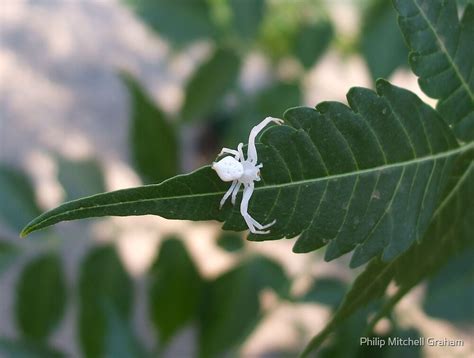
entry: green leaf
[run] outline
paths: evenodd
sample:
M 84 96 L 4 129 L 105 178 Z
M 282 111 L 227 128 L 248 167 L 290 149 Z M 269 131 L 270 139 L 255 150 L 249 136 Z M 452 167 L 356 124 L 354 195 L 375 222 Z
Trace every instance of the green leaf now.
M 190 80 L 186 87 L 186 96 L 182 111 L 182 116 L 184 120 L 197 120 L 205 116 L 214 110 L 216 106 L 226 93 L 229 88 L 233 86 L 238 76 L 240 65 L 240 59 L 232 50 L 228 49 L 218 48 L 211 58 L 199 67 Z
M 256 36 L 259 30 L 262 19 L 264 15 L 265 5 L 265 0 L 230 0 L 229 4 L 232 11 L 232 22 L 237 33 L 245 40 L 250 40 Z
M 223 231 L 217 240 L 217 245 L 224 250 L 228 252 L 234 252 L 242 250 L 244 247 L 243 238 L 241 234 L 231 232 L 227 232 Z
M 265 118 L 267 116 L 273 116 L 279 118 L 281 117 L 287 108 L 294 107 L 302 102 L 302 96 L 301 91 L 297 83 L 291 83 L 277 82 L 277 83 L 263 90 L 257 97 L 255 106 L 257 111 L 260 116 L 258 120 Z
M 256 122 L 268 116 L 280 118 L 282 117 L 286 109 L 302 103 L 302 96 L 301 91 L 297 83 L 291 83 L 277 82 L 259 92 L 255 99 L 251 99 L 242 105 L 237 112 L 231 114 L 231 118 L 225 141 L 225 145 L 231 145 L 236 146 L 245 139 Z
M 352 109 L 338 102 L 323 102 L 316 108 L 295 108 L 285 112 L 286 125 L 270 127 L 262 135 L 258 147 L 259 161 L 263 163 L 262 180 L 258 182 L 249 205 L 249 213 L 262 224 L 277 219 L 268 235 L 249 235 L 250 240 L 272 240 L 300 235 L 294 247 L 294 252 L 310 252 L 328 244 L 326 259 L 331 260 L 355 249 L 350 266 L 356 267 L 381 254 L 384 261 L 389 261 L 408 249 L 412 243 L 424 234 L 450 173 L 454 160 L 462 153 L 473 147 L 474 143 L 459 147 L 452 133 L 437 113 L 412 93 L 380 80 L 377 87 L 378 94 L 368 89 L 352 88 L 347 96 Z M 236 231 L 248 229 L 239 211 L 240 195 L 234 208 L 229 203 L 219 210 L 219 202 L 230 184 L 222 182 L 210 167 L 204 167 L 190 174 L 175 177 L 159 185 L 142 187 L 98 195 L 65 204 L 35 219 L 24 229 L 23 234 L 63 221 L 95 216 L 114 215 L 120 216 L 153 214 L 174 219 L 209 220 L 225 221 L 223 229 Z
M 429 281 L 423 304 L 423 308 L 428 315 L 461 324 L 470 324 L 474 323 L 474 311 L 473 307 L 474 297 L 474 267 L 473 263 L 474 249 L 472 248 L 459 254 L 456 258 L 452 260 L 435 276 Z
M 282 296 L 287 296 L 289 289 L 289 281 L 280 265 L 269 259 L 262 257 L 254 257 L 243 262 L 237 267 L 227 272 L 208 284 L 203 301 L 203 305 L 200 319 L 199 352 L 200 357 L 210 357 L 219 356 L 236 347 L 247 338 L 262 317 L 258 294 L 265 288 L 271 288 Z
M 2 241 L 2 239 L 0 239 L 0 275 L 8 268 L 10 264 L 14 262 L 18 254 L 19 249 L 13 245 L 12 245 L 7 242 Z
M 166 38 L 176 45 L 182 45 L 200 39 L 212 37 L 215 33 L 215 27 L 211 20 L 208 1 L 204 0 L 124 0 L 122 1 L 132 7 L 140 18 L 160 35 Z
M 296 36 L 294 53 L 297 57 L 304 67 L 307 69 L 311 68 L 319 59 L 324 53 L 328 47 L 334 35 L 334 30 L 330 21 L 326 19 L 318 21 L 314 24 L 306 24 L 299 29 L 299 32 Z
M 117 312 L 123 319 L 128 320 L 132 309 L 133 293 L 133 284 L 128 274 L 124 269 L 120 260 L 114 248 L 110 246 L 96 248 L 89 252 L 82 263 L 80 270 L 79 285 L 79 310 L 78 325 L 79 339 L 83 354 L 87 357 L 95 357 L 102 356 L 106 347 L 107 331 L 107 314 L 105 306 L 109 303 L 115 308 Z
M 36 201 L 34 190 L 32 184 L 26 175 L 19 170 L 4 165 L 0 165 L 0 222 L 17 233 L 25 223 L 32 217 L 41 213 Z
M 338 329 L 335 339 L 329 347 L 325 347 L 318 353 L 318 357 L 324 358 L 343 357 L 366 357 L 389 358 L 403 357 L 406 358 L 419 358 L 423 357 L 422 346 L 414 344 L 390 344 L 389 340 L 405 342 L 420 340 L 421 334 L 416 330 L 412 328 L 405 330 L 398 328 L 391 331 L 389 335 L 379 336 L 371 336 L 367 338 L 373 340 L 361 344 L 361 332 L 364 328 L 366 323 L 366 317 L 363 315 L 358 315 L 357 321 L 351 318 L 351 322 L 347 322 L 342 329 Z M 373 341 L 380 344 L 384 342 L 384 345 L 374 345 Z
M 360 341 L 362 334 L 367 324 L 367 315 L 371 314 L 375 308 L 373 304 L 364 309 L 360 310 L 343 322 L 340 323 L 335 330 L 331 341 L 317 352 L 317 357 L 325 358 L 340 357 L 372 357 L 366 353 L 367 354 L 362 354 L 365 347 L 361 346 Z M 377 345 L 377 352 L 376 357 L 383 357 L 382 351 Z
M 55 349 L 45 346 L 42 344 L 35 343 L 19 340 L 9 340 L 4 338 L 0 338 L 0 356 L 4 357 L 15 358 L 58 358 L 65 357 L 65 354 L 60 352 Z
M 265 54 L 275 61 L 285 56 L 294 56 L 295 46 L 298 36 L 304 34 L 301 30 L 302 27 L 311 27 L 310 22 L 326 21 L 327 13 L 325 2 L 321 1 L 267 1 L 266 11 L 261 28 L 259 39 L 259 46 Z
M 413 246 L 406 252 L 396 259 L 389 262 L 384 262 L 378 258 L 373 259 L 355 281 L 331 320 L 323 330 L 311 340 L 303 355 L 304 357 L 322 344 L 330 333 L 343 323 L 347 319 L 374 301 L 383 296 L 389 283 L 394 279 L 398 287 L 397 293 L 393 295 L 386 308 L 388 313 L 402 296 L 421 281 L 435 273 L 454 256 L 474 244 L 471 237 L 474 218 L 474 203 L 471 198 L 474 194 L 474 164 L 473 160 L 474 150 L 472 150 L 459 158 L 449 179 L 448 187 L 443 196 L 443 200 L 438 206 L 428 229 L 422 241 Z
M 95 159 L 74 160 L 70 160 L 63 158 L 58 158 L 58 179 L 65 191 L 68 200 L 72 200 L 98 192 L 105 191 L 105 184 L 101 166 Z
M 54 328 L 58 325 L 65 310 L 66 300 L 66 285 L 62 267 L 59 256 L 55 253 L 47 253 L 35 259 L 27 264 L 20 276 L 16 292 L 15 309 L 16 319 L 18 326 L 24 337 L 31 339 L 33 341 L 39 341 L 46 340 Z
M 461 21 L 458 20 L 458 11 L 455 1 L 429 0 L 393 0 L 399 14 L 399 25 L 411 50 L 409 61 L 412 69 L 419 78 L 418 82 L 421 88 L 428 96 L 438 99 L 437 109 L 441 115 L 453 128 L 457 136 L 465 141 L 474 140 L 474 79 L 472 75 L 474 64 L 474 5 L 470 4 L 466 8 Z
M 367 63 L 370 72 L 374 81 L 380 77 L 387 78 L 399 67 L 403 65 L 407 66 L 408 62 L 408 51 L 396 21 L 397 18 L 396 13 L 390 1 L 382 0 L 373 0 L 363 15 L 362 21 L 363 25 L 359 44 L 361 52 Z
M 342 299 L 347 288 L 347 285 L 339 279 L 327 277 L 323 277 L 315 280 L 309 289 L 301 299 L 304 302 L 316 302 L 334 307 L 338 306 Z
M 136 358 L 143 357 L 148 357 L 144 349 L 138 341 L 133 332 L 128 322 L 125 321 L 119 314 L 110 302 L 104 306 L 107 318 L 107 328 L 105 357 L 132 357 Z
M 174 238 L 167 240 L 162 244 L 159 255 L 152 267 L 148 275 L 149 283 L 149 289 L 148 293 L 149 299 L 151 320 L 159 334 L 160 344 L 166 344 L 179 330 L 196 317 L 199 304 L 201 298 L 202 280 L 191 258 L 180 240 Z
M 472 236 L 472 224 L 474 220 L 474 177 L 474 150 L 470 150 L 458 160 L 451 176 L 443 199 L 434 214 L 430 226 L 425 235 L 425 239 L 405 254 L 401 256 L 397 265 L 395 280 L 400 287 L 412 287 L 425 278 L 434 274 L 455 255 L 473 245 Z M 417 270 L 413 270 L 413 266 L 417 266 Z
M 176 131 L 169 119 L 156 105 L 154 101 L 150 98 L 141 85 L 129 74 L 123 73 L 122 78 L 127 87 L 131 97 L 131 104 L 132 110 L 131 119 L 130 142 L 133 160 L 135 167 L 143 179 L 147 183 L 156 183 L 161 181 L 178 173 L 180 169 L 178 140 Z

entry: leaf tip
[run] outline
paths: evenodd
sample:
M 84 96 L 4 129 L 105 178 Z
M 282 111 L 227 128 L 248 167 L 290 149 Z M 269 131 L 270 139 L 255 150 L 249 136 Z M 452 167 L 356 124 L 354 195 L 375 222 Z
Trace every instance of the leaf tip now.
M 376 87 L 378 94 L 382 94 L 384 90 L 388 89 L 386 88 L 391 88 L 392 86 L 388 81 L 382 78 L 378 78 L 376 81 Z
M 320 103 L 316 106 L 316 108 L 321 114 L 323 114 L 328 111 L 329 106 L 329 102 L 328 101 L 325 101 Z
M 357 252 L 357 248 L 350 261 L 349 266 L 351 269 L 355 269 L 362 265 L 368 261 L 366 257 L 361 254 Z
M 26 236 L 28 236 L 31 231 L 29 227 L 28 226 L 24 228 L 23 228 L 19 235 L 21 239 L 22 238 L 26 238 Z
M 21 231 L 19 235 L 20 238 L 25 238 L 33 232 L 37 230 L 34 225 L 33 226 L 31 221 L 30 223 L 25 226 Z
M 292 249 L 293 253 L 306 253 L 312 250 L 308 250 L 304 242 L 299 239 L 298 239 L 294 245 Z M 301 236 L 300 237 L 301 239 Z

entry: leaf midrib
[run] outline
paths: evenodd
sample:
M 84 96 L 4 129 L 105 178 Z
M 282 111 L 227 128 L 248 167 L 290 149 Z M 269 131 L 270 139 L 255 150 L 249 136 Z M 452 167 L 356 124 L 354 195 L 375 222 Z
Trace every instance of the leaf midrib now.
M 446 56 L 449 62 L 453 68 L 463 87 L 465 88 L 471 99 L 471 101 L 474 101 L 474 93 L 470 90 L 469 86 L 463 77 L 458 67 L 451 56 L 448 51 L 437 32 L 428 18 L 422 8 L 419 4 L 417 0 L 414 0 L 414 4 L 418 9 L 421 15 L 434 35 L 438 42 L 442 51 Z M 458 30 L 462 32 L 462 29 Z M 461 36 L 461 34 L 458 35 Z
M 423 157 L 413 159 L 408 161 L 393 163 L 367 169 L 345 173 L 323 177 L 301 180 L 255 188 L 255 192 L 276 189 L 280 188 L 300 185 L 322 181 L 327 181 L 356 175 L 360 175 L 373 172 L 416 164 L 451 156 L 474 148 L 474 142 L 470 142 L 469 144 L 461 146 L 451 150 Z M 46 222 L 62 216 L 66 216 L 71 213 L 98 208 L 104 208 L 150 201 L 155 201 L 179 199 L 223 195 L 225 191 L 214 192 L 191 194 L 176 196 L 161 197 L 127 201 L 108 204 L 102 204 L 70 209 L 50 216 L 45 215 L 45 219 L 37 222 L 31 226 L 27 226 L 27 230 L 23 230 L 22 234 L 26 234 L 32 232 L 39 226 Z M 85 199 L 80 199 L 76 201 L 81 201 Z M 87 198 L 90 200 L 93 196 Z M 133 190 L 131 189 L 123 189 L 126 190 Z M 177 178 L 175 177 L 168 180 Z M 97 196 L 104 194 L 98 194 Z M 74 201 L 68 203 L 74 203 Z

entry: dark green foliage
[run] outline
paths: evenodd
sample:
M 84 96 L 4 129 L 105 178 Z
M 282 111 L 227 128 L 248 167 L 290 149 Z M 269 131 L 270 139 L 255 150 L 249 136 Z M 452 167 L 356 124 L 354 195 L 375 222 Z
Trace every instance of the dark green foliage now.
M 330 322 L 325 329 L 312 339 L 306 353 L 320 346 L 329 334 L 347 319 L 383 296 L 389 283 L 394 279 L 398 286 L 398 290 L 403 294 L 428 277 L 434 274 L 456 254 L 473 246 L 471 225 L 474 219 L 474 170 L 473 149 L 458 160 L 448 182 L 448 187 L 443 195 L 443 199 L 437 209 L 428 229 L 421 242 L 414 245 L 405 253 L 391 262 L 383 262 L 377 258 L 371 261 L 364 270 L 357 278 Z
M 264 15 L 265 5 L 265 0 L 229 0 L 229 4 L 232 11 L 232 23 L 238 35 L 246 40 L 252 40 L 258 33 L 262 19 Z
M 182 243 L 177 239 L 173 238 L 167 240 L 162 244 L 159 255 L 148 274 L 149 286 L 148 294 L 150 307 L 150 317 L 157 331 L 161 344 L 165 344 L 181 329 L 195 319 L 198 306 L 201 298 L 202 284 L 202 280 L 191 258 Z
M 114 248 L 110 246 L 96 248 L 89 252 L 82 263 L 80 270 L 79 285 L 79 301 L 78 334 L 82 352 L 87 357 L 95 357 L 102 356 L 106 350 L 107 328 L 107 306 L 112 305 L 121 319 L 128 321 L 131 312 L 133 300 L 133 285 L 130 278 L 124 269 Z
M 314 281 L 309 289 L 302 298 L 302 301 L 307 302 L 315 302 L 327 305 L 333 307 L 337 307 L 347 289 L 347 285 L 340 280 L 335 278 L 323 277 L 324 278 L 319 278 Z
M 360 310 L 343 322 L 340 322 L 335 329 L 331 341 L 317 352 L 317 357 L 326 358 L 335 358 L 356 357 L 365 358 L 369 355 L 362 355 L 361 353 L 366 348 L 360 344 L 360 339 L 363 334 L 366 324 L 367 316 L 372 313 L 374 309 L 374 304 L 362 310 Z M 377 351 L 377 357 L 383 357 L 384 350 L 378 347 L 374 347 Z
M 334 30 L 332 24 L 327 20 L 322 20 L 313 24 L 306 24 L 300 28 L 295 41 L 295 55 L 306 69 L 311 68 L 319 59 L 327 49 L 334 35 Z
M 262 257 L 254 257 L 243 262 L 237 267 L 220 276 L 207 284 L 200 316 L 199 337 L 200 357 L 212 357 L 219 356 L 230 350 L 239 346 L 248 336 L 256 326 L 262 316 L 259 299 L 260 292 L 265 288 L 272 288 L 279 296 L 287 297 L 289 288 L 289 281 L 281 267 L 275 261 Z
M 7 242 L 2 241 L 1 237 L 0 240 L 0 275 L 1 275 L 3 271 L 7 269 L 9 266 L 14 260 L 18 254 L 18 249 L 13 245 Z
M 15 311 L 17 324 L 24 337 L 34 341 L 46 340 L 49 335 L 58 324 L 64 312 L 66 303 L 66 286 L 60 259 L 55 253 L 49 253 L 39 257 L 28 263 L 22 272 L 17 285 L 15 305 Z
M 225 146 L 236 147 L 241 142 L 245 142 L 248 137 L 250 131 L 259 121 L 268 116 L 281 118 L 287 108 L 293 107 L 302 103 L 302 94 L 299 85 L 295 83 L 276 82 L 256 94 L 254 98 L 249 98 L 236 113 L 231 113 L 231 118 L 227 132 L 227 137 L 225 141 Z
M 40 343 L 36 343 L 20 340 L 9 340 L 4 338 L 0 338 L 0 356 L 4 357 L 13 358 L 59 358 L 66 357 L 66 355 L 56 350 L 46 346 Z
M 370 356 L 419 356 L 421 351 L 404 347 L 388 348 L 360 347 L 359 339 L 364 330 L 370 331 L 379 318 L 388 316 L 399 299 L 417 284 L 432 276 L 423 305 L 428 314 L 460 323 L 473 323 L 472 223 L 474 219 L 474 113 L 473 108 L 474 6 L 458 7 L 454 0 L 393 0 L 400 14 L 399 22 L 410 50 L 409 62 L 426 94 L 439 100 L 438 113 L 420 101 L 414 94 L 377 80 L 376 92 L 354 87 L 348 94 L 349 107 L 337 102 L 323 102 L 315 108 L 292 108 L 285 113 L 286 125 L 267 129 L 258 140 L 258 154 L 264 168 L 250 205 L 250 214 L 263 223 L 278 219 L 267 236 L 249 235 L 250 240 L 272 240 L 299 236 L 293 251 L 306 252 L 328 245 L 325 260 L 331 260 L 353 250 L 351 267 L 369 263 L 341 301 L 346 285 L 334 279 L 317 279 L 299 302 L 317 302 L 338 307 L 332 320 L 310 343 L 304 355 L 319 347 L 332 332 L 334 339 L 318 354 L 323 357 Z M 268 114 L 279 118 L 286 109 L 302 103 L 299 85 L 278 82 L 249 98 L 235 96 L 241 105 L 226 110 L 223 99 L 235 88 L 242 56 L 252 47 L 264 46 L 276 62 L 281 56 L 295 55 L 306 70 L 315 64 L 333 38 L 333 28 L 328 20 L 308 24 L 312 18 L 311 6 L 249 0 L 231 0 L 227 3 L 201 0 L 128 0 L 152 27 L 176 45 L 215 35 L 208 5 L 230 9 L 230 22 L 220 24 L 227 33 L 216 35 L 215 52 L 190 78 L 181 115 L 183 120 L 205 120 L 219 112 L 232 118 L 232 128 L 221 131 L 237 142 L 246 140 L 249 130 Z M 198 324 L 198 354 L 204 358 L 235 353 L 263 316 L 259 298 L 264 289 L 272 288 L 281 298 L 289 298 L 289 281 L 279 264 L 263 257 L 247 257 L 234 268 L 210 281 L 204 281 L 179 239 L 165 240 L 157 259 L 147 276 L 150 319 L 164 347 L 185 325 Z M 208 166 L 191 173 L 174 177 L 160 184 L 101 194 L 71 202 L 38 217 L 23 230 L 23 235 L 61 221 L 108 215 L 160 215 L 170 219 L 215 220 L 224 222 L 223 228 L 235 231 L 247 229 L 239 211 L 240 196 L 234 209 L 229 203 L 220 211 L 219 202 L 230 183 L 222 183 Z M 85 356 L 146 356 L 131 329 L 132 284 L 112 248 L 95 250 L 81 267 L 79 333 Z M 147 183 L 160 181 L 179 172 L 175 129 L 133 78 L 124 77 L 133 100 L 132 142 L 136 166 Z M 388 76 L 407 60 L 407 50 L 395 25 L 394 10 L 387 1 L 373 0 L 365 17 L 359 45 L 374 78 Z M 91 194 L 83 191 L 94 174 L 88 174 L 85 182 L 69 169 L 71 186 L 65 185 L 70 199 Z M 0 194 L 0 218 L 16 219 L 27 210 L 10 209 L 9 192 Z M 224 233 L 217 244 L 228 251 L 242 249 L 240 234 Z M 391 336 L 418 338 L 418 332 L 393 328 Z M 0 185 L 17 182 L 0 172 Z M 390 282 L 397 285 L 396 294 L 388 296 L 386 290 Z M 266 6 L 277 14 L 275 18 L 263 13 Z M 0 339 L 0 354 L 5 354 L 5 342 Z M 34 194 L 30 188 L 27 197 L 34 204 Z
M 137 81 L 130 74 L 122 74 L 122 78 L 127 87 L 131 97 L 131 112 L 130 139 L 133 163 L 143 179 L 147 183 L 157 183 L 178 173 L 180 168 L 179 161 L 179 157 L 178 140 L 176 131 L 169 119 L 157 106 Z
M 160 35 L 171 41 L 176 45 L 181 45 L 199 39 L 211 37 L 215 34 L 215 29 L 210 16 L 210 11 L 208 1 L 203 0 L 122 0 L 132 7 L 140 18 Z
M 323 102 L 316 108 L 294 108 L 285 113 L 286 126 L 272 126 L 262 134 L 258 148 L 259 159 L 264 165 L 261 182 L 257 183 L 249 208 L 250 214 L 263 223 L 276 219 L 276 223 L 268 235 L 249 235 L 250 240 L 271 240 L 301 235 L 295 245 L 294 252 L 308 252 L 329 244 L 325 259 L 331 260 L 356 248 L 350 265 L 358 266 L 381 254 L 384 261 L 389 261 L 408 249 L 410 245 L 424 234 L 448 178 L 454 160 L 473 145 L 458 146 L 454 137 L 437 113 L 410 92 L 379 80 L 376 93 L 368 89 L 354 88 L 347 94 L 351 108 L 336 102 Z M 159 185 L 142 187 L 103 194 L 68 203 L 37 218 L 24 230 L 23 234 L 63 221 L 94 216 L 115 215 L 119 216 L 153 214 L 175 219 L 212 220 L 226 221 L 223 228 L 230 230 L 245 230 L 246 226 L 239 211 L 239 198 L 235 207 L 228 204 L 219 210 L 219 201 L 229 185 L 221 181 L 210 167 L 204 167 L 190 174 L 175 177 Z
M 257 97 L 255 106 L 258 117 L 253 120 L 253 123 L 249 130 L 260 120 L 267 116 L 271 116 L 281 118 L 288 107 L 289 108 L 299 105 L 302 101 L 302 96 L 301 91 L 297 83 L 290 83 L 278 82 L 273 85 L 263 90 Z
M 131 328 L 131 324 L 122 318 L 112 304 L 106 303 L 104 307 L 106 313 L 107 321 L 105 353 L 105 357 L 122 358 L 135 358 L 148 357 L 148 356 L 144 349 L 138 341 Z
M 458 137 L 466 141 L 474 140 L 474 77 L 472 76 L 474 64 L 474 4 L 467 5 L 461 21 L 458 20 L 458 10 L 455 1 L 429 0 L 393 0 L 400 15 L 399 24 L 411 51 L 409 61 L 414 73 L 419 76 L 419 85 L 428 96 L 438 99 L 437 109 L 441 115 L 453 128 Z
M 429 281 L 423 304 L 423 307 L 426 313 L 434 317 L 448 320 L 455 323 L 466 324 L 474 324 L 474 248 L 470 248 L 455 257 L 435 276 Z
M 62 158 L 58 158 L 58 179 L 65 191 L 67 200 L 73 200 L 99 192 L 105 191 L 105 184 L 101 166 L 96 160 L 92 159 L 79 160 L 75 161 Z
M 207 115 L 211 113 L 219 102 L 236 81 L 240 67 L 240 60 L 236 53 L 229 49 L 218 48 L 211 58 L 199 67 L 193 75 L 186 87 L 186 95 L 184 104 L 182 110 L 182 116 L 184 120 L 197 120 L 202 119 Z
M 16 169 L 4 165 L 0 165 L 0 222 L 9 228 L 14 231 L 21 230 L 21 227 L 33 216 L 37 215 L 42 212 L 37 205 L 33 187 L 27 176 L 22 172 Z
M 400 66 L 406 66 L 408 63 L 408 50 L 396 21 L 396 13 L 390 1 L 384 0 L 373 0 L 368 7 L 362 19 L 363 27 L 360 36 L 360 49 L 366 61 L 371 74 L 374 81 L 379 78 L 387 78 Z
M 226 251 L 230 252 L 234 252 L 242 250 L 244 248 L 244 244 L 242 235 L 237 233 L 229 232 L 227 232 L 223 231 L 217 240 L 217 245 Z

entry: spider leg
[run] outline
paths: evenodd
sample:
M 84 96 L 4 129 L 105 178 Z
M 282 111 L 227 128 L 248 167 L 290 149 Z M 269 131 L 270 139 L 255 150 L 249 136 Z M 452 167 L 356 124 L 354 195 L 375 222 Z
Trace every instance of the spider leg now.
M 227 148 L 223 148 L 219 154 L 217 155 L 220 156 L 226 153 L 229 154 L 231 154 L 235 156 L 235 159 L 239 159 L 240 155 L 239 151 Z
M 234 189 L 238 183 L 238 181 L 236 180 L 234 180 L 231 185 L 227 192 L 224 195 L 220 202 L 220 209 L 221 209 L 227 199 L 232 193 L 234 190 Z
M 253 224 L 257 229 L 262 230 L 266 229 L 272 226 L 276 223 L 276 219 L 271 222 L 271 223 L 264 225 L 261 224 L 254 219 L 250 217 L 250 220 L 251 218 Z
M 236 198 L 239 190 L 240 190 L 241 183 L 239 182 L 238 182 L 233 191 L 231 201 L 234 206 L 235 204 Z
M 244 156 L 242 148 L 243 148 L 243 143 L 239 143 L 239 146 L 238 144 L 237 150 L 241 159 L 242 162 L 244 160 Z
M 256 230 L 254 223 L 255 222 L 256 222 L 248 213 L 248 204 L 251 197 L 253 193 L 254 188 L 254 184 L 253 183 L 244 185 L 244 189 L 243 196 L 240 209 L 241 214 L 243 217 L 248 226 L 251 233 L 258 234 L 266 234 L 270 232 L 268 231 L 264 231 Z
M 255 143 L 256 136 L 262 131 L 265 126 L 272 122 L 276 123 L 277 124 L 283 124 L 283 120 L 281 119 L 270 117 L 266 117 L 261 123 L 252 128 L 251 132 L 250 132 L 248 145 L 247 156 L 247 160 L 249 160 L 253 163 L 256 163 L 258 159 L 257 154 Z

